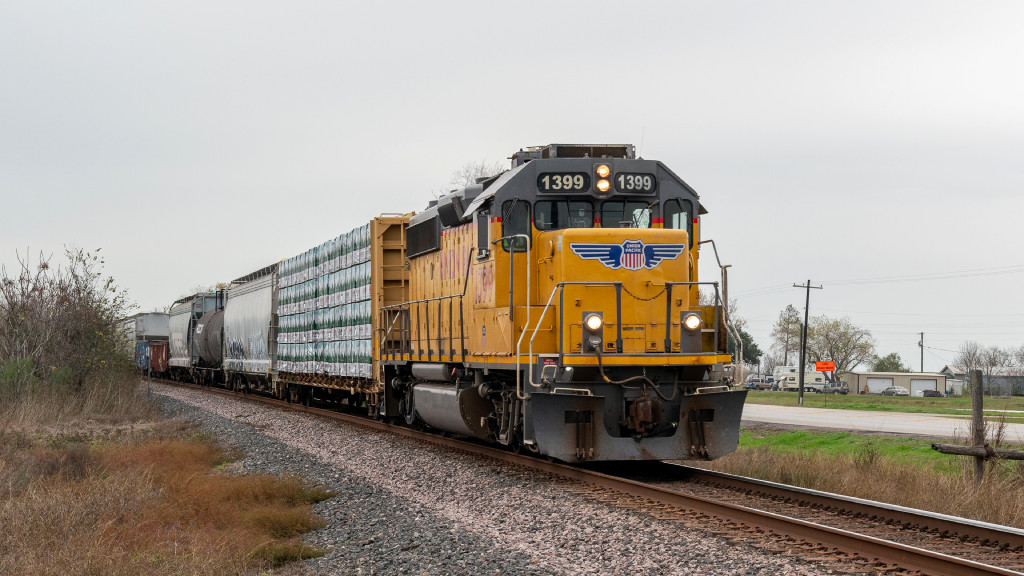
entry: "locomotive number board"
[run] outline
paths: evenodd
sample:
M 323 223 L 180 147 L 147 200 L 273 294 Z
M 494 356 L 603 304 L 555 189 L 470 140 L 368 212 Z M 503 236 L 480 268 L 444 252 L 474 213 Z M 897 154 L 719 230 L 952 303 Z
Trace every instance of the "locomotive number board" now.
M 615 175 L 615 185 L 616 191 L 623 193 L 654 193 L 657 187 L 657 179 L 653 174 L 635 173 L 619 173 Z
M 537 185 L 539 192 L 556 193 L 581 193 L 590 191 L 590 179 L 589 174 L 582 172 L 553 172 L 538 174 Z

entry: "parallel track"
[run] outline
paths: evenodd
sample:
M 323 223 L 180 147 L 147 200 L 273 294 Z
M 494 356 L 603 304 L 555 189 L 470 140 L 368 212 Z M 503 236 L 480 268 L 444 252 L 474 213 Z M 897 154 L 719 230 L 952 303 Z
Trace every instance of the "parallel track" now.
M 832 526 L 752 507 L 688 494 L 680 490 L 575 466 L 546 461 L 472 442 L 430 434 L 338 411 L 299 405 L 261 396 L 239 394 L 225 390 L 165 381 L 169 384 L 197 388 L 214 393 L 258 402 L 399 435 L 517 465 L 555 477 L 576 481 L 590 492 L 614 505 L 647 510 L 656 517 L 677 520 L 685 524 L 711 530 L 728 538 L 749 540 L 755 535 L 763 539 L 767 531 L 785 545 L 786 553 L 813 561 L 829 563 L 831 568 L 852 573 L 876 573 L 897 571 L 942 575 L 1024 575 L 1024 531 L 1015 529 L 911 509 L 681 466 L 658 464 L 671 474 L 688 476 L 702 482 L 769 499 L 800 502 L 818 510 L 831 510 L 893 526 L 912 527 L 932 534 L 937 545 L 929 549 L 899 543 L 890 539 L 856 532 L 838 525 Z M 981 545 L 999 552 L 1006 559 L 1005 568 L 940 552 L 942 539 Z

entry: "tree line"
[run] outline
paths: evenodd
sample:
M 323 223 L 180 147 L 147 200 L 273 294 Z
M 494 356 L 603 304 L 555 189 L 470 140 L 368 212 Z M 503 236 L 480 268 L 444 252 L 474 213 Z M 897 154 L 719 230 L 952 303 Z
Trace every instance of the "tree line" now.
M 985 346 L 973 341 L 967 341 L 960 346 L 956 356 L 950 366 L 959 373 L 966 373 L 972 370 L 981 370 L 984 375 L 1024 376 L 1024 345 L 1015 348 L 1011 347 Z
M 834 380 L 835 374 L 863 367 L 872 372 L 913 372 L 898 353 L 877 354 L 875 340 L 868 329 L 856 325 L 848 317 L 837 318 L 821 315 L 810 317 L 807 328 L 806 361 L 808 367 L 818 361 L 834 361 L 836 370 L 825 375 Z M 773 323 L 768 350 L 763 352 L 746 330 L 746 321 L 737 314 L 737 304 L 731 301 L 729 307 L 730 320 L 739 332 L 743 346 L 743 358 L 746 373 L 771 374 L 777 366 L 798 366 L 803 325 L 803 315 L 793 306 L 788 304 Z M 968 341 L 961 345 L 949 366 L 957 373 L 966 373 L 971 370 L 981 370 L 985 375 L 1024 376 L 1024 345 L 1017 347 L 984 346 L 976 342 Z M 729 334 L 729 351 L 735 356 L 738 352 L 733 336 Z
M 847 317 L 835 318 L 824 315 L 810 317 L 807 328 L 806 365 L 821 361 L 831 361 L 835 363 L 835 370 L 825 375 L 835 381 L 835 374 L 865 366 L 872 372 L 911 372 L 898 353 L 891 353 L 881 356 L 876 353 L 876 342 L 868 329 L 856 325 Z M 748 373 L 771 374 L 777 366 L 798 366 L 803 326 L 803 315 L 793 306 L 788 304 L 773 323 L 768 350 L 763 353 L 746 330 L 746 322 L 735 314 L 736 306 L 734 301 L 730 306 L 730 318 L 737 327 L 743 344 L 743 359 Z M 730 353 L 736 354 L 735 342 L 730 334 Z

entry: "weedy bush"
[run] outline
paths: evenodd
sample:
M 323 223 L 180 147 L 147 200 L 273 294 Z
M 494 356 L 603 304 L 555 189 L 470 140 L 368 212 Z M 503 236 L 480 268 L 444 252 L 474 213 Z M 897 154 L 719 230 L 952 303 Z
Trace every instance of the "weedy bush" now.
M 132 349 L 119 329 L 119 321 L 131 310 L 126 294 L 117 287 L 112 279 L 102 273 L 103 261 L 98 252 L 88 253 L 80 249 L 67 249 L 65 265 L 55 268 L 41 255 L 34 267 L 27 258 L 18 257 L 20 268 L 11 274 L 6 267 L 0 268 L 0 415 L 6 423 L 16 425 L 44 424 L 72 419 L 112 416 L 122 419 L 137 419 L 152 416 L 152 407 L 138 396 L 135 385 Z

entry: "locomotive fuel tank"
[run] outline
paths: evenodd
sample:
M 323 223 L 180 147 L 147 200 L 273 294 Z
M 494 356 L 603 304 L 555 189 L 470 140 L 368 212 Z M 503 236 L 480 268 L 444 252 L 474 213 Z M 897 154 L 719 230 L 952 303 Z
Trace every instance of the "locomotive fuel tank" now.
M 470 382 L 463 382 L 454 377 L 456 371 L 448 364 L 417 363 L 412 365 L 411 371 L 415 380 L 412 386 L 412 407 L 419 419 L 432 428 L 483 439 L 489 439 L 490 432 L 484 421 L 494 408 L 493 404 L 478 392 L 477 386 Z

